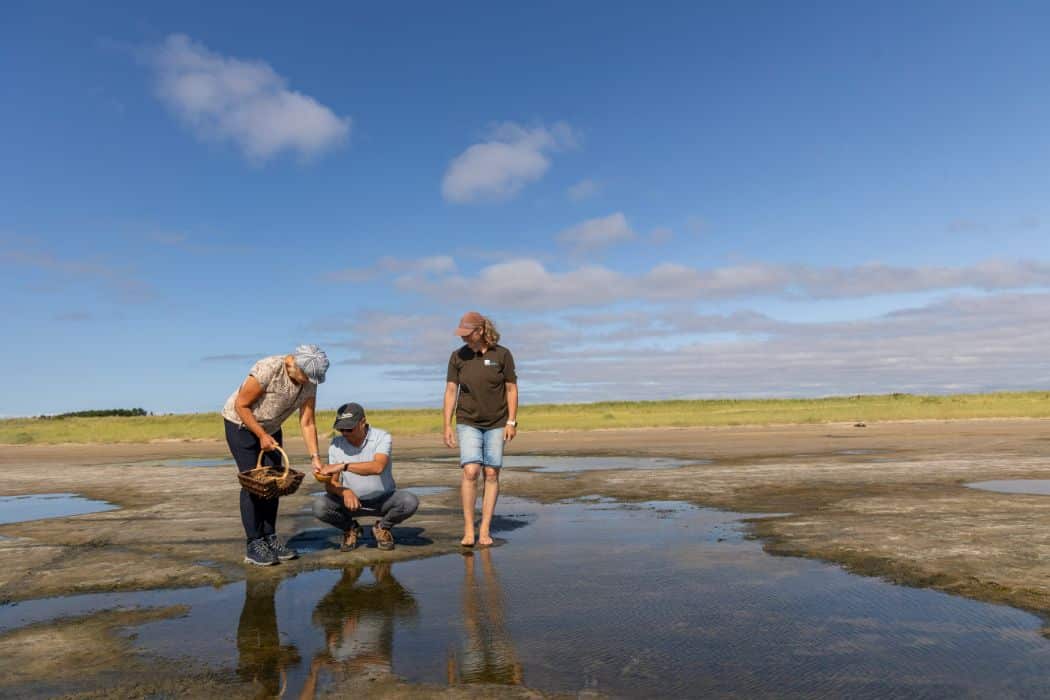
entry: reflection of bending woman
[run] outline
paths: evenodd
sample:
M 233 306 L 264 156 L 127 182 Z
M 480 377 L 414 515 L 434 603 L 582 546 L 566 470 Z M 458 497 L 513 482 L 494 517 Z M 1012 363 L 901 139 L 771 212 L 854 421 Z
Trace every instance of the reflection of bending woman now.
M 473 555 L 464 556 L 465 574 L 463 588 L 463 604 L 465 636 L 458 663 L 455 654 L 450 656 L 448 664 L 448 684 L 465 683 L 481 683 L 521 685 L 523 678 L 522 669 L 504 623 L 502 592 L 491 561 L 491 550 L 483 549 L 478 552 L 481 560 L 481 576 L 479 581 L 475 575 L 475 559 Z
M 415 598 L 392 576 L 390 563 L 379 563 L 371 568 L 374 581 L 370 584 L 358 585 L 363 568 L 344 569 L 342 577 L 325 597 L 320 600 L 313 613 L 313 622 L 324 630 L 326 648 L 314 658 L 300 697 L 314 697 L 319 674 L 323 668 L 333 675 L 381 677 L 392 674 L 392 657 L 395 620 L 399 617 L 414 617 L 417 613 Z
M 243 681 L 254 684 L 259 697 L 273 697 L 282 693 L 284 682 L 284 669 L 299 662 L 300 658 L 295 646 L 280 646 L 274 598 L 279 581 L 269 577 L 260 579 L 250 575 L 246 582 L 245 599 L 237 630 L 237 645 L 238 655 L 237 674 Z

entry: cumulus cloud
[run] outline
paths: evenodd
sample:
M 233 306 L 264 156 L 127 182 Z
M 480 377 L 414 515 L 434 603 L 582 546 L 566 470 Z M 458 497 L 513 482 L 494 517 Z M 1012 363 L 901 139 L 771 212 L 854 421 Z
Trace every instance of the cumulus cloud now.
M 627 301 L 684 301 L 766 297 L 800 300 L 840 299 L 967 288 L 992 291 L 1050 287 L 1050 263 L 1035 261 L 986 261 L 967 267 L 900 267 L 874 263 L 856 266 L 824 267 L 759 263 L 702 269 L 674 263 L 664 263 L 632 276 L 598 265 L 588 265 L 563 272 L 552 271 L 535 259 L 519 259 L 484 267 L 473 277 L 456 274 L 428 276 L 406 276 L 394 279 L 399 288 L 432 296 L 466 301 L 475 297 L 477 289 L 485 289 L 488 302 L 497 307 L 537 310 L 557 310 L 578 306 L 598 306 Z
M 824 322 L 788 322 L 750 309 L 723 314 L 687 314 L 668 306 L 556 316 L 530 316 L 520 313 L 494 314 L 506 344 L 516 355 L 524 393 L 529 402 L 720 396 L 810 396 L 863 393 L 975 391 L 1050 387 L 1049 327 L 1043 322 L 1050 312 L 1050 293 L 1002 293 L 985 296 L 957 296 L 863 320 Z M 449 354 L 457 342 L 450 335 L 454 317 L 415 315 L 393 316 L 373 312 L 355 317 L 347 328 L 352 335 L 344 344 L 358 355 L 355 363 L 374 364 L 392 381 L 439 381 Z
M 403 276 L 410 275 L 445 275 L 455 273 L 457 268 L 454 259 L 449 256 L 433 256 L 415 259 L 397 258 L 390 256 L 380 257 L 373 265 L 363 267 L 347 268 L 327 274 L 328 279 L 334 282 L 360 282 L 372 280 L 383 275 L 398 273 Z
M 581 181 L 571 186 L 567 190 L 567 195 L 570 200 L 577 202 L 587 199 L 596 195 L 601 189 L 600 184 L 590 178 L 581 180 Z
M 472 145 L 450 162 L 442 180 L 442 194 L 447 201 L 460 204 L 507 199 L 514 196 L 525 186 L 542 178 L 551 165 L 550 154 L 576 145 L 578 139 L 569 125 L 560 121 L 549 128 L 541 126 L 529 129 L 514 123 L 508 122 L 493 127 L 483 142 Z
M 286 80 L 263 61 L 250 61 L 224 56 L 181 34 L 173 34 L 150 53 L 150 62 L 156 72 L 156 92 L 160 99 L 201 139 L 231 141 L 252 161 L 264 161 L 284 151 L 294 152 L 303 157 L 316 155 L 341 145 L 350 133 L 350 117 L 339 117 L 330 109 L 311 97 L 289 89 Z
M 531 259 L 519 259 L 483 267 L 476 278 L 454 275 L 438 279 L 423 279 L 417 276 L 404 276 L 394 280 L 398 288 L 427 295 L 466 302 L 475 299 L 479 290 L 484 290 L 485 302 L 495 308 L 555 309 L 578 304 L 585 305 L 605 303 L 609 298 L 608 286 L 616 284 L 621 278 L 619 274 L 601 266 L 585 266 L 566 273 L 556 273 L 547 270 L 542 263 Z
M 571 248 L 578 252 L 584 252 L 593 251 L 617 243 L 633 240 L 636 236 L 623 213 L 617 212 L 608 216 L 588 220 L 564 230 L 556 236 L 558 242 Z

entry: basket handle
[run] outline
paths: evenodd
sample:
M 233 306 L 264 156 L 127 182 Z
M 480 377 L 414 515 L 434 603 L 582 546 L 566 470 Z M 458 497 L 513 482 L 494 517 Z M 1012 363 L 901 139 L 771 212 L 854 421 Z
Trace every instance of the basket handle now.
M 287 454 L 279 445 L 274 448 L 281 454 L 284 467 L 284 472 L 281 478 L 284 478 L 289 473 L 290 467 L 290 461 Z M 261 462 L 264 451 L 260 450 L 257 460 L 256 469 L 262 467 Z

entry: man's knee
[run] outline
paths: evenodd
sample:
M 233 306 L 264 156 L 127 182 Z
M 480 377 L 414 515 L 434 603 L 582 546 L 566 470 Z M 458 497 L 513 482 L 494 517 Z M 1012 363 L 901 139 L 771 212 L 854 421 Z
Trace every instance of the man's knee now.
M 417 510 L 419 506 L 419 498 L 414 494 L 408 491 L 399 492 L 399 509 L 404 515 L 406 517 L 413 515 Z
M 477 481 L 479 475 L 481 471 L 479 464 L 467 464 L 462 466 L 462 479 L 465 481 Z
M 332 518 L 333 512 L 328 499 L 324 496 L 318 496 L 313 499 L 312 508 L 314 516 L 318 519 L 326 522 Z
M 494 467 L 485 467 L 484 472 L 485 482 L 498 482 L 499 478 L 499 469 Z

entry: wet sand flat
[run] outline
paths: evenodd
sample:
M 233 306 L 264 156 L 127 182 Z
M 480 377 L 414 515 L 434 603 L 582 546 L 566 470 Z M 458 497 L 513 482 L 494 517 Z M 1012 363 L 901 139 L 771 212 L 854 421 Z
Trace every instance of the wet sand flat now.
M 859 428 L 849 424 L 798 426 L 523 433 L 510 449 L 510 454 L 665 457 L 706 462 L 670 469 L 540 473 L 525 468 L 504 470 L 504 493 L 545 501 L 596 494 L 627 500 L 674 499 L 733 511 L 788 514 L 753 525 L 771 551 L 826 559 L 857 571 L 1044 612 L 1050 611 L 1050 497 L 977 491 L 963 485 L 975 481 L 1050 477 L 1050 420 L 979 421 L 881 423 Z M 16 446 L 0 451 L 4 480 L 0 495 L 69 492 L 118 505 L 118 510 L 67 518 L 0 525 L 0 600 L 16 600 L 78 592 L 224 583 L 243 577 L 236 483 L 229 467 L 195 468 L 171 465 L 171 459 L 225 458 L 225 445 L 219 441 L 113 445 Z M 405 525 L 408 544 L 388 554 L 369 548 L 352 555 L 363 560 L 425 556 L 455 550 L 460 526 L 456 490 L 425 496 L 419 514 Z M 454 464 L 426 460 L 454 456 L 432 436 L 404 436 L 395 440 L 396 475 L 401 486 L 456 486 L 460 474 Z M 309 493 L 320 488 L 308 478 L 298 493 L 282 501 L 280 530 L 287 535 L 320 525 L 308 514 Z M 346 559 L 326 550 L 284 568 L 341 565 Z M 301 447 L 292 443 L 292 456 L 302 466 Z
M 992 420 L 767 427 L 522 433 L 509 452 L 516 455 L 623 456 L 672 458 L 683 462 L 678 468 L 593 470 L 547 473 L 523 466 L 504 470 L 503 493 L 550 503 L 599 495 L 626 501 L 674 500 L 739 512 L 780 514 L 748 525 L 769 552 L 819 558 L 857 572 L 1047 614 L 1050 610 L 1050 496 L 987 492 L 965 486 L 970 482 L 1050 478 L 1050 420 Z M 10 602 L 70 594 L 227 584 L 244 579 L 243 542 L 237 510 L 238 487 L 231 468 L 208 461 L 226 459 L 222 442 L 173 442 L 143 445 L 51 446 L 7 447 L 0 456 L 4 479 L 0 495 L 71 493 L 117 505 L 117 510 L 68 517 L 0 525 L 0 600 Z M 280 532 L 311 547 L 301 559 L 252 574 L 277 580 L 310 570 L 426 557 L 458 550 L 460 520 L 457 489 L 424 491 L 420 512 L 396 533 L 401 543 L 393 553 L 366 547 L 345 555 L 323 541 L 327 535 L 309 513 L 309 495 L 320 487 L 308 478 L 300 492 L 282 501 Z M 395 441 L 396 476 L 401 487 L 457 486 L 459 471 L 435 436 L 406 436 Z M 291 444 L 294 463 L 304 464 L 300 445 Z M 83 634 L 74 624 L 69 634 Z

